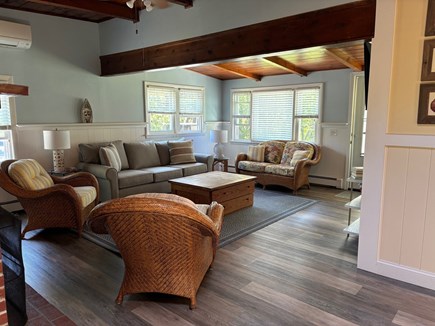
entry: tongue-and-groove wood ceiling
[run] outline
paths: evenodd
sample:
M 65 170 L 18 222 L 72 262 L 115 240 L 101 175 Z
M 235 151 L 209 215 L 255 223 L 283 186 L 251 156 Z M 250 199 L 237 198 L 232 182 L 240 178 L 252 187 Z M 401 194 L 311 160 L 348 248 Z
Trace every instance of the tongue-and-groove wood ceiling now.
M 241 51 L 234 49 L 235 54 L 227 53 L 223 56 L 216 53 L 220 51 L 232 52 L 231 47 L 221 49 L 218 41 L 205 43 L 205 39 L 214 38 L 222 43 L 222 38 L 230 37 L 228 31 L 212 34 L 190 40 L 190 45 L 200 44 L 208 47 L 208 56 L 199 57 L 199 52 L 191 57 L 174 61 L 176 66 L 184 66 L 190 70 L 223 80 L 242 78 L 249 78 L 257 81 L 267 76 L 290 74 L 305 76 L 312 72 L 319 71 L 350 68 L 354 71 L 362 71 L 364 67 L 364 41 L 370 39 L 374 32 L 374 16 L 375 0 L 362 0 L 309 13 L 288 17 L 286 23 L 295 24 L 295 28 L 281 24 L 280 29 L 285 28 L 293 33 L 282 34 L 278 29 L 270 29 L 271 33 L 279 34 L 281 39 L 270 35 L 263 36 L 263 39 L 251 40 L 253 42 L 270 42 L 271 38 L 276 43 L 282 42 L 277 52 L 271 44 L 251 45 L 252 51 Z M 126 0 L 0 0 L 0 7 L 52 15 L 98 23 L 113 18 L 119 18 L 134 21 L 139 19 L 139 12 L 144 8 L 141 0 L 137 0 L 132 10 L 125 5 Z M 186 42 L 182 41 L 101 57 L 103 75 L 108 75 L 145 70 L 167 68 L 169 63 L 158 61 L 153 53 L 160 53 L 169 46 L 172 52 L 184 56 L 189 49 L 185 48 Z M 262 24 L 256 24 L 249 28 L 235 29 L 233 34 L 239 30 L 238 38 L 249 37 L 251 30 L 257 33 Z M 181 5 L 187 9 L 194 5 L 194 0 L 167 0 L 169 5 Z M 311 27 L 306 19 L 310 19 L 319 27 Z M 337 37 L 331 37 L 331 27 L 338 33 Z M 152 0 L 156 4 L 164 0 Z M 162 7 L 154 10 L 166 10 Z M 325 38 L 318 34 L 326 34 Z M 250 55 L 240 55 L 247 52 Z M 238 47 L 234 43 L 232 47 Z

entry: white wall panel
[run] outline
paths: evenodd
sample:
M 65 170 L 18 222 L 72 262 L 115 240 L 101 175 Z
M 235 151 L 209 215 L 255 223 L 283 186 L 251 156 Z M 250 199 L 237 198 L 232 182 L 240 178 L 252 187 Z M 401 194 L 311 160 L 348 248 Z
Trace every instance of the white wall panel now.
M 435 261 L 434 257 L 435 251 L 435 188 L 435 150 L 431 150 L 430 167 L 430 175 L 428 181 L 427 200 L 425 210 L 426 208 L 426 216 L 424 228 L 423 239 L 423 244 L 421 260 L 421 269 L 435 273 Z
M 383 207 L 381 222 L 381 231 L 379 257 L 381 261 L 387 262 L 426 272 L 435 272 L 435 261 L 433 257 L 435 245 L 435 203 L 432 199 L 435 195 L 435 160 L 434 149 L 430 148 L 397 147 L 392 146 L 386 148 L 386 154 Z
M 381 234 L 379 254 L 381 260 L 391 261 L 389 262 L 399 263 L 400 259 L 400 252 L 402 237 L 404 206 L 406 191 L 406 178 L 402 177 L 406 175 L 408 158 L 408 151 L 400 148 L 391 147 L 386 150 L 385 179 L 383 194 L 384 192 L 384 199 L 381 226 Z
M 420 268 L 425 218 L 426 214 L 427 193 L 430 170 L 430 163 L 431 149 L 410 148 L 412 149 L 402 149 L 408 151 L 408 161 L 407 170 L 405 175 L 396 175 L 397 178 L 406 178 L 406 194 L 404 208 L 404 213 L 402 237 L 400 264 L 415 268 Z

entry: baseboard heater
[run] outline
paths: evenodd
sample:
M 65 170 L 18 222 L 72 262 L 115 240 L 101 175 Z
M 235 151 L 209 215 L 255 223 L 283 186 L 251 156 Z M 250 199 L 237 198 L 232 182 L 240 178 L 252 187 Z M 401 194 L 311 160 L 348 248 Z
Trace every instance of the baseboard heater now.
M 325 185 L 335 187 L 341 189 L 343 189 L 344 185 L 343 183 L 343 179 L 331 177 L 319 176 L 309 175 L 309 179 L 310 183 L 314 184 Z

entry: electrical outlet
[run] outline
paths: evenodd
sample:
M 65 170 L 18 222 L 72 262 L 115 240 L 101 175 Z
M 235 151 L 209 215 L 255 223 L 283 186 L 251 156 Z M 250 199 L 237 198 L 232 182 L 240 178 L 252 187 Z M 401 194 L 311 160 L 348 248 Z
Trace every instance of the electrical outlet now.
M 331 129 L 330 132 L 330 136 L 337 136 L 338 132 L 338 130 L 336 129 Z

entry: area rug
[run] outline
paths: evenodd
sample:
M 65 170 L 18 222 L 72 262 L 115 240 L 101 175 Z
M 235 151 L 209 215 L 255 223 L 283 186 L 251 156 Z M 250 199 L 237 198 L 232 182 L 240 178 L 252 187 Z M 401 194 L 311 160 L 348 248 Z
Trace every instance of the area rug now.
M 264 190 L 256 187 L 254 195 L 254 206 L 246 208 L 230 214 L 224 217 L 224 221 L 218 246 L 222 247 L 232 242 L 275 222 L 281 219 L 289 216 L 297 212 L 314 204 L 316 201 L 292 195 L 284 191 L 268 190 Z M 119 252 L 110 235 L 105 235 L 95 234 L 85 227 L 83 237 L 104 247 L 115 252 Z

